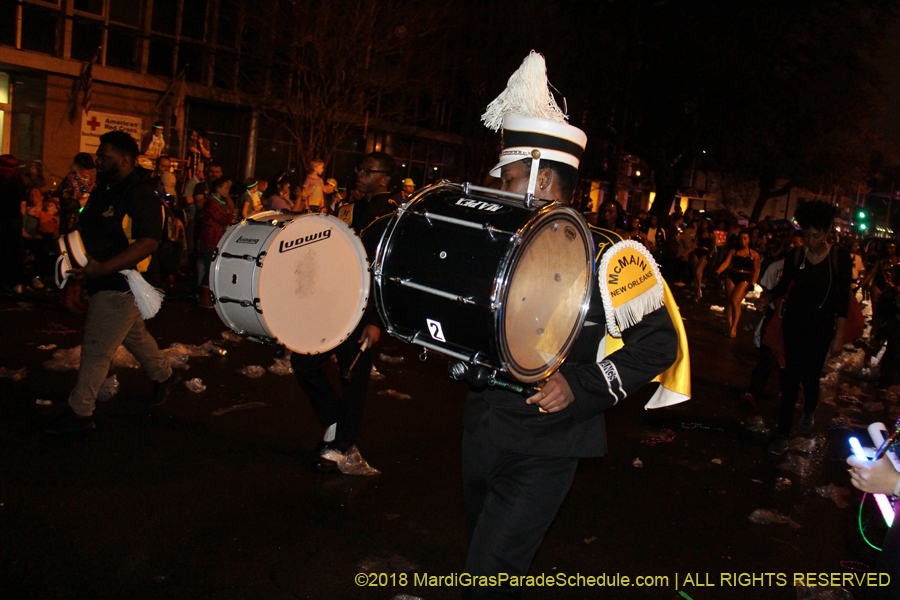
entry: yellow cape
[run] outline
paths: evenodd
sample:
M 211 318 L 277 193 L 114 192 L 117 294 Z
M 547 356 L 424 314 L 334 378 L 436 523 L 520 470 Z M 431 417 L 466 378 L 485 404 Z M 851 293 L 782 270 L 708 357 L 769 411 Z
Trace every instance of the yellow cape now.
M 663 280 L 664 292 L 664 302 L 677 333 L 678 339 L 678 351 L 675 363 L 667 370 L 656 377 L 653 381 L 661 383 L 657 390 L 645 406 L 646 409 L 658 408 L 672 405 L 689 400 L 691 395 L 690 364 L 688 343 L 679 309 L 667 284 Z M 605 357 L 609 355 L 624 345 L 622 339 L 613 337 L 607 334 L 605 341 Z

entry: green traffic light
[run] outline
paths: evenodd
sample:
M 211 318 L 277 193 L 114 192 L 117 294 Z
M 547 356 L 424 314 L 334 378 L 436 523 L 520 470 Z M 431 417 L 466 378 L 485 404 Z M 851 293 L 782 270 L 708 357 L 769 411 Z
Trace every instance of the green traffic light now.
M 866 230 L 867 228 L 865 224 L 861 223 L 859 225 L 860 230 Z
M 858 214 L 859 218 L 865 218 L 866 216 L 865 212 L 861 211 Z

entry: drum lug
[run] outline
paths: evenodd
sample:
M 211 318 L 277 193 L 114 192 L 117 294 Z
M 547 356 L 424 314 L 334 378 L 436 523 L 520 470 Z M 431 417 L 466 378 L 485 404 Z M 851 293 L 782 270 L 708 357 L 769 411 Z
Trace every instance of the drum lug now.
M 212 254 L 211 261 L 215 261 L 219 254 L 219 248 L 217 247 L 213 252 Z
M 418 357 L 421 362 L 425 362 L 428 358 L 427 353 L 428 349 L 424 347 L 423 347 L 421 352 Z
M 253 307 L 257 312 L 257 313 L 262 314 L 263 310 L 262 312 L 260 305 L 260 300 L 259 298 L 255 298 L 253 304 L 252 303 Z
M 261 267 L 263 258 L 266 256 L 267 252 L 263 251 L 256 257 L 255 262 L 255 263 L 257 267 Z

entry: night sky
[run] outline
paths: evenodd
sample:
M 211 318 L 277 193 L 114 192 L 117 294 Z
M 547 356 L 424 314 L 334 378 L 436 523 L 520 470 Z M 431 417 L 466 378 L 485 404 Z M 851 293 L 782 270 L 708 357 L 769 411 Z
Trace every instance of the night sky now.
M 878 62 L 884 82 L 883 90 L 887 97 L 887 112 L 882 124 L 882 138 L 886 141 L 891 142 L 900 148 L 900 24 L 895 23 L 884 41 Z

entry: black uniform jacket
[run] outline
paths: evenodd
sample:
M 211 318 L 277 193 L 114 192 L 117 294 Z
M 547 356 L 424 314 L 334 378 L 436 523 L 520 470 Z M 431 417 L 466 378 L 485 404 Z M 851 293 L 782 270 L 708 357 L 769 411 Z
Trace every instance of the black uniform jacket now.
M 142 179 L 136 170 L 122 180 L 110 186 L 107 181 L 100 179 L 80 215 L 79 219 L 82 238 L 88 255 L 99 261 L 107 261 L 128 248 L 130 240 L 149 238 L 160 241 L 162 232 L 163 214 L 159 199 L 151 183 Z M 124 275 L 117 272 L 87 280 L 86 287 L 89 295 L 102 291 L 115 291 L 128 292 L 130 288 Z M 131 218 L 130 232 L 126 232 L 123 224 L 127 216 Z
M 665 305 L 646 315 L 641 321 L 623 331 L 624 346 L 606 358 L 597 355 L 606 335 L 605 312 L 598 288 L 596 271 L 603 253 L 622 238 L 607 230 L 591 228 L 596 249 L 594 286 L 586 322 L 560 371 L 574 393 L 574 402 L 564 410 L 554 413 L 542 413 L 538 407 L 526 404 L 523 395 L 493 388 L 473 389 L 468 393 L 464 417 L 464 427 L 472 433 L 485 411 L 489 411 L 489 430 L 492 442 L 503 449 L 524 454 L 542 456 L 592 457 L 605 455 L 607 446 L 603 412 L 642 387 L 673 364 L 677 356 L 677 335 Z

